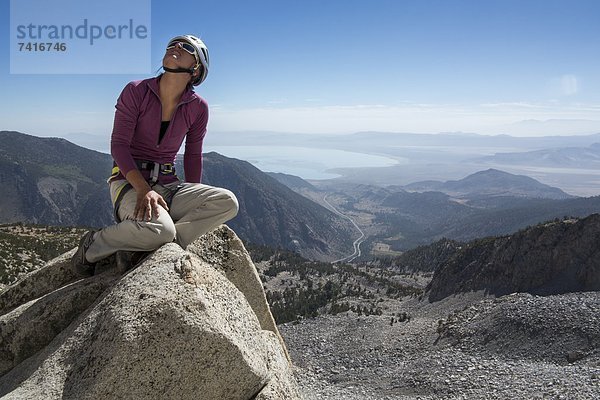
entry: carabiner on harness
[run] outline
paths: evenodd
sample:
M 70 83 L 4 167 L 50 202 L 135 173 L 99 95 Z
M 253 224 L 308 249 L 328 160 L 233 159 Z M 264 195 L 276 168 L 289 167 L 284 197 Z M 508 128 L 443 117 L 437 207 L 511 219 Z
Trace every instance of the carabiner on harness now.
M 161 164 L 155 162 L 151 173 L 150 178 L 153 183 L 156 183 L 158 180 L 158 176 L 159 178 Z

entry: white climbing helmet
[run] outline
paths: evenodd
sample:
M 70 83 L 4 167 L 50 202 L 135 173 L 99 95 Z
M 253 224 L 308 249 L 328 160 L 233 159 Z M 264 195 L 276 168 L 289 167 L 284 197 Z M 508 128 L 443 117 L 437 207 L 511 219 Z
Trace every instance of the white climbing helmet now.
M 190 44 L 194 50 L 193 54 L 196 60 L 196 66 L 192 69 L 187 71 L 191 73 L 197 68 L 202 67 L 199 76 L 191 83 L 195 86 L 200 84 L 207 78 L 209 67 L 209 56 L 207 47 L 202 40 L 192 35 L 183 35 L 172 38 L 168 43 L 167 48 L 171 47 L 176 42 L 182 42 Z M 189 50 L 184 48 L 185 50 L 191 53 Z M 181 73 L 185 71 L 177 71 Z

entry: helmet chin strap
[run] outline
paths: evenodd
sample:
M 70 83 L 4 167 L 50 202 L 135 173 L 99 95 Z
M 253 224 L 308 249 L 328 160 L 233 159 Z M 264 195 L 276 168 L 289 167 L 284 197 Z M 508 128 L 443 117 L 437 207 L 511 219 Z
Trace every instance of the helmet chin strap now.
M 180 67 L 175 69 L 164 66 L 163 65 L 163 69 L 168 72 L 177 73 L 188 73 L 192 76 L 194 72 L 194 68 L 187 69 L 183 68 Z

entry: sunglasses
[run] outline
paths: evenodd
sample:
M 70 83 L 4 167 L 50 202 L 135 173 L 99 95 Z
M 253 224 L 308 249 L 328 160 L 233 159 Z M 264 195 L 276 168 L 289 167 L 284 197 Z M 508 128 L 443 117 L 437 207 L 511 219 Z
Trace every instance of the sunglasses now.
M 182 49 L 184 50 L 190 54 L 195 56 L 196 58 L 196 49 L 190 44 L 186 42 L 182 41 L 180 41 L 170 42 L 166 49 L 168 50 L 172 48 L 176 47 L 177 44 L 181 44 Z

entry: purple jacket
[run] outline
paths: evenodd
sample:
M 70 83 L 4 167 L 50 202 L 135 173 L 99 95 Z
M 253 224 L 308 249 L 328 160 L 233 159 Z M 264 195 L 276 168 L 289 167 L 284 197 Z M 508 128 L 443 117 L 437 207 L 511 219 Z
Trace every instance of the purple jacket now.
M 160 76 L 128 83 L 121 93 L 117 101 L 111 143 L 111 153 L 120 171 L 119 175 L 110 179 L 123 179 L 130 170 L 137 168 L 134 158 L 162 163 L 173 163 L 185 137 L 184 168 L 186 181 L 197 183 L 201 182 L 202 166 L 202 145 L 208 121 L 208 103 L 195 93 L 191 84 L 183 94 L 172 115 L 170 123 L 162 141 L 158 144 L 162 115 L 162 107 L 159 95 Z M 168 183 L 176 180 L 175 176 L 160 176 L 159 183 Z M 149 177 L 149 171 L 141 171 L 145 178 Z

